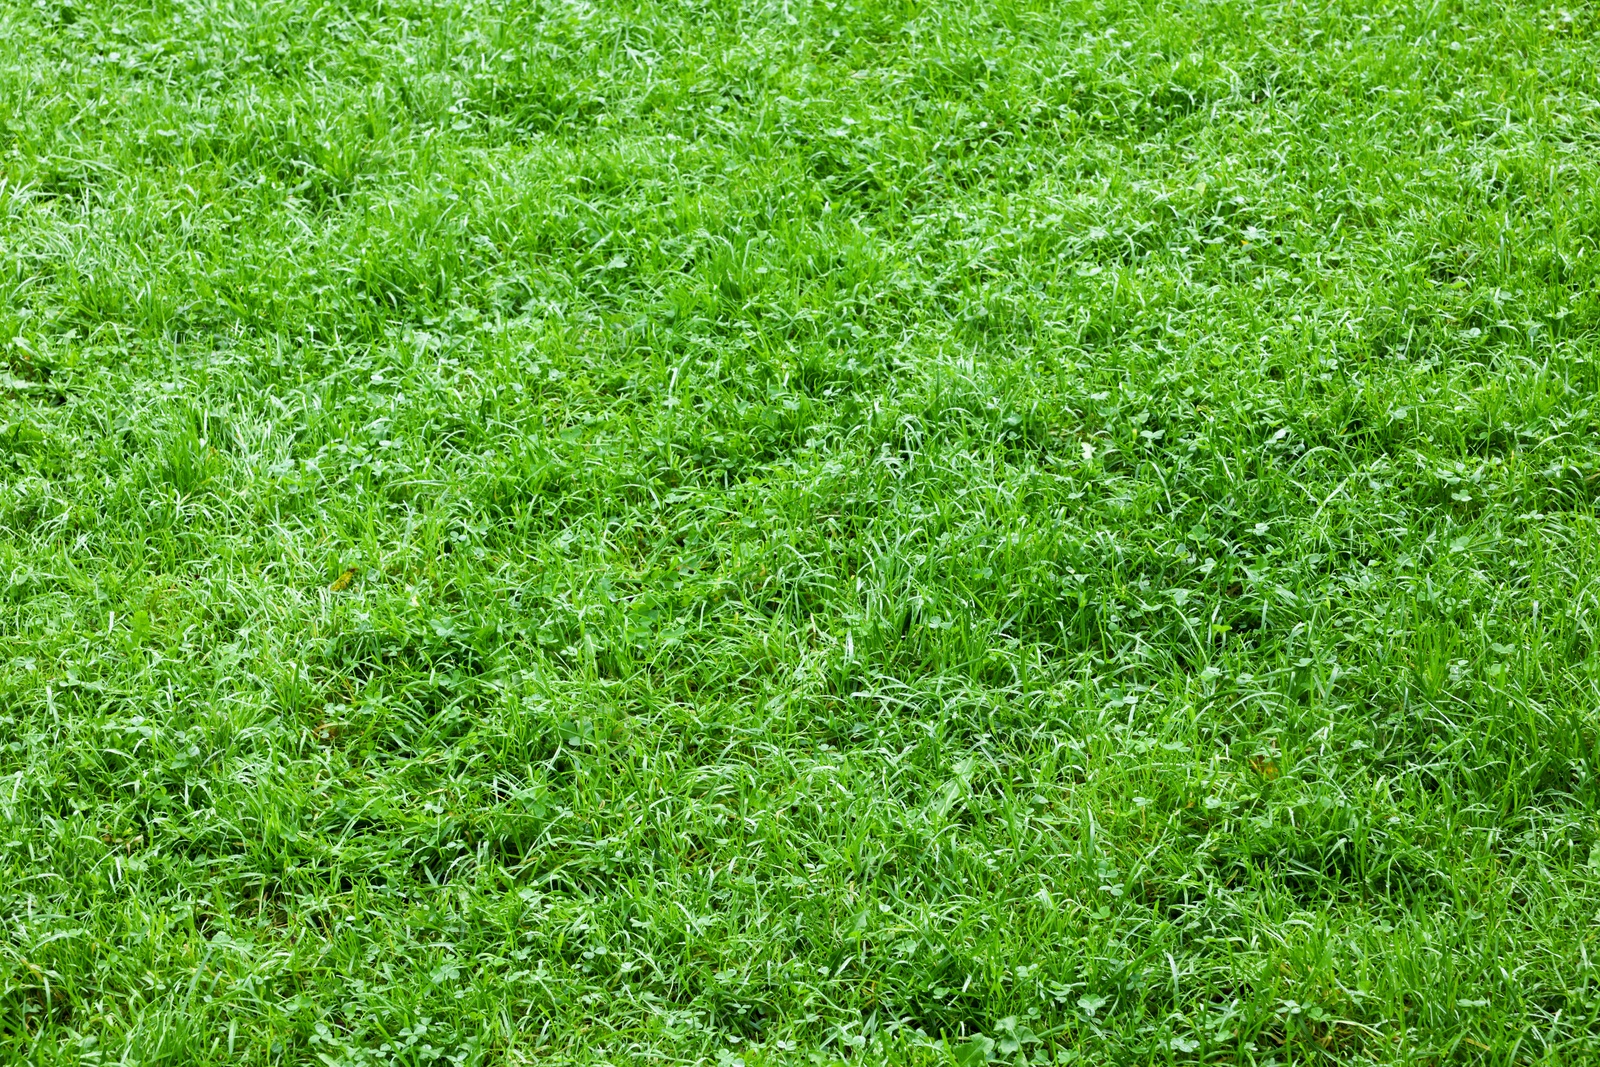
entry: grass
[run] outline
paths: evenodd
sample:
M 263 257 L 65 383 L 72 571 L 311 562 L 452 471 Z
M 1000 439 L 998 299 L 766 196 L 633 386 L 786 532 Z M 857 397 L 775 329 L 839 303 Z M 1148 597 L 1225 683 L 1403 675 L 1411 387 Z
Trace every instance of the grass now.
M 0 38 L 0 1053 L 45 1064 L 963 1063 L 1577 1063 L 1600 1054 L 1600 529 L 1600 11 L 1592 3 L 829 0 L 1 1 Z

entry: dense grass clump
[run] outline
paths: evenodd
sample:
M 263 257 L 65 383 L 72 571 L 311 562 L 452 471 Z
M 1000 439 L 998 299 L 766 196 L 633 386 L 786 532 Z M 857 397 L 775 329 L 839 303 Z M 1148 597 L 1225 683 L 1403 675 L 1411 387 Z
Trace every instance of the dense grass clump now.
M 1600 1054 L 1600 114 L 1600 16 L 1593 4 L 1169 0 L 331 0 L 0 0 L 0 1049 L 35 1064 L 1002 1063 L 1578 1063 Z

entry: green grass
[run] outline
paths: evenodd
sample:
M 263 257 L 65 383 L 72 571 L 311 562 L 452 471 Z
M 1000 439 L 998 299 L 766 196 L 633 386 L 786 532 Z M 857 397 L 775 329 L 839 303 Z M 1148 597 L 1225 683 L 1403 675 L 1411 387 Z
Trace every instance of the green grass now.
M 41 1064 L 984 1063 L 1583 1063 L 1600 1045 L 1600 8 L 1470 0 L 1220 3 L 1203 0 L 520 0 L 0 1 L 0 1055 Z

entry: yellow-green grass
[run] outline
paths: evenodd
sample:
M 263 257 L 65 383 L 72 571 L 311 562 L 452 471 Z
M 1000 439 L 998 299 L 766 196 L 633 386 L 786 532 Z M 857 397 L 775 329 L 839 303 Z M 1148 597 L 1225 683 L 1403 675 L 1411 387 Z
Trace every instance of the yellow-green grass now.
M 1006 1063 L 1554 1063 L 1600 1057 L 1600 659 L 1600 370 L 1600 13 L 1593 4 L 939 0 L 0 2 L 0 1055 L 37 1064 Z

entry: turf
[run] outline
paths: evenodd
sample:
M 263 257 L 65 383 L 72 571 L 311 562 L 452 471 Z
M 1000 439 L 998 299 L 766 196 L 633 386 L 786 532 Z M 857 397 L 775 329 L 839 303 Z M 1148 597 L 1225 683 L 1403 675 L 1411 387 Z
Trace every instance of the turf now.
M 0 1 L 0 1055 L 41 1064 L 1002 1063 L 1577 1063 L 1600 1054 L 1600 613 L 1600 23 L 1593 3 L 932 0 L 343 0 Z

